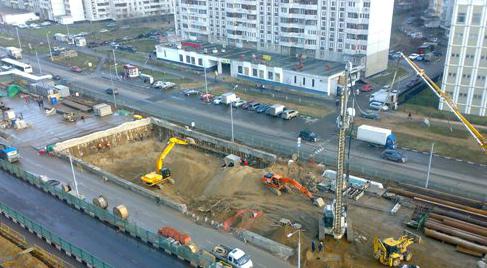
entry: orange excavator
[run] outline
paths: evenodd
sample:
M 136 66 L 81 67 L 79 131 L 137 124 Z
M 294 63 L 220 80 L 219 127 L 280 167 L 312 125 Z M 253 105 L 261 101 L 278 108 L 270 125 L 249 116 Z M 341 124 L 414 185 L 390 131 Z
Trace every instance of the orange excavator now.
M 307 197 L 312 200 L 314 199 L 312 194 L 307 188 L 303 186 L 295 180 L 290 178 L 285 178 L 279 175 L 271 173 L 267 173 L 262 177 L 261 181 L 274 193 L 279 196 L 280 196 L 282 192 L 291 192 L 290 185 L 297 189 Z

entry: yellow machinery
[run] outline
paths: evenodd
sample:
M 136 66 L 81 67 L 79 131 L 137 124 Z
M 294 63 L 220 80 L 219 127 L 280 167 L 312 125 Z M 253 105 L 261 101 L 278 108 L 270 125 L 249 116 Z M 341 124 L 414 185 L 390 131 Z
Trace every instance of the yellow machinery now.
M 403 235 L 398 239 L 388 238 L 380 240 L 375 236 L 373 243 L 374 253 L 374 257 L 381 262 L 381 263 L 390 267 L 396 267 L 400 265 L 401 261 L 410 261 L 412 258 L 412 252 L 409 248 L 412 244 L 420 242 L 420 237 L 417 235 L 407 231 L 405 231 Z
M 423 69 L 422 69 L 411 60 L 402 53 L 401 54 L 402 58 L 408 63 L 423 80 L 434 93 L 447 105 L 468 131 L 479 145 L 484 152 L 487 153 L 487 138 L 482 135 L 461 113 L 459 109 L 456 104 L 450 96 L 444 91 L 430 78 L 426 75 Z
M 164 160 L 171 151 L 176 144 L 182 145 L 195 144 L 194 140 L 190 138 L 183 139 L 175 137 L 171 137 L 168 142 L 166 146 L 160 155 L 156 163 L 156 171 L 152 172 L 141 177 L 142 181 L 150 186 L 155 186 L 168 181 L 172 184 L 174 184 L 174 179 L 170 178 L 171 174 L 170 170 L 168 168 L 164 168 Z

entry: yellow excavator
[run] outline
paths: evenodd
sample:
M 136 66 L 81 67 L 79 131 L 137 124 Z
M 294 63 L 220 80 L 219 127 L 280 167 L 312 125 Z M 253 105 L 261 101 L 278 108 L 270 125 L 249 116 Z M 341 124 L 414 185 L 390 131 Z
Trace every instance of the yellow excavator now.
M 195 141 L 191 138 L 186 138 L 184 139 L 176 137 L 171 137 L 168 142 L 166 146 L 160 155 L 156 163 L 156 171 L 147 174 L 141 177 L 142 181 L 150 186 L 157 186 L 168 181 L 172 184 L 175 184 L 174 180 L 170 177 L 171 173 L 169 169 L 164 167 L 164 160 L 171 151 L 176 144 L 181 145 L 195 144 Z
M 408 247 L 415 243 L 420 243 L 421 237 L 413 233 L 406 231 L 405 230 L 403 234 L 399 239 L 395 239 L 391 237 L 381 240 L 375 236 L 373 243 L 374 253 L 374 257 L 381 263 L 390 267 L 396 267 L 400 265 L 402 260 L 409 261 L 412 259 L 412 252 Z

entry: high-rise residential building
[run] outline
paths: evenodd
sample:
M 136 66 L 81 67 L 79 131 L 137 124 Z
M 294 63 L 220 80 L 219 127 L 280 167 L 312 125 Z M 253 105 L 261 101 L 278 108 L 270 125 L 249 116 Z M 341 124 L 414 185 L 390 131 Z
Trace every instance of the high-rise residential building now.
M 175 0 L 175 22 L 177 34 L 186 39 L 196 39 L 229 44 L 238 47 L 246 47 L 289 55 L 303 55 L 320 59 L 339 61 L 351 60 L 355 65 L 365 65 L 365 75 L 369 76 L 387 69 L 388 55 L 394 0 L 235 0 Z
M 94 21 L 110 19 L 120 19 L 160 15 L 168 15 L 173 14 L 173 0 L 146 0 L 142 1 L 132 0 L 0 0 L 7 6 L 22 9 L 26 9 L 38 13 L 41 18 L 62 23 L 69 23 L 86 20 L 90 21 Z
M 450 33 L 442 84 L 442 89 L 448 93 L 458 105 L 459 108 L 463 113 L 483 116 L 487 115 L 487 0 L 456 0 L 453 8 L 453 12 L 450 29 Z M 448 110 L 448 106 L 441 102 L 438 108 Z

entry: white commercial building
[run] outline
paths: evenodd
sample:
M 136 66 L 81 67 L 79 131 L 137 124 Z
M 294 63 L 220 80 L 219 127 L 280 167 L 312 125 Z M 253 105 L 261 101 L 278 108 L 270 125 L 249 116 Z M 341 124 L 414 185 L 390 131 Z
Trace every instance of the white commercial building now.
M 0 10 L 0 24 L 8 24 L 12 25 L 25 24 L 30 21 L 38 20 L 39 18 L 37 15 L 32 12 L 25 11 L 21 10 L 6 8 L 2 8 L 2 10 Z
M 253 49 L 244 49 L 223 45 L 219 45 L 202 42 L 181 42 L 181 43 L 169 45 L 156 45 L 156 54 L 157 58 L 201 70 L 207 71 L 211 77 L 221 74 L 231 75 L 233 77 L 254 81 L 258 84 L 264 84 L 289 87 L 298 90 L 321 94 L 329 96 L 337 95 L 338 79 L 344 72 L 345 64 L 311 58 L 297 58 L 264 52 Z M 354 69 L 352 77 L 355 81 L 359 79 L 359 68 Z
M 487 116 L 487 4 L 486 0 L 456 0 L 453 9 L 452 19 L 450 29 L 450 33 L 442 84 L 442 89 L 448 93 L 458 105 L 462 113 L 484 116 Z M 448 110 L 448 106 L 440 102 L 439 109 L 443 109 Z
M 175 25 L 177 34 L 186 39 L 197 39 L 223 43 L 239 47 L 253 48 L 293 56 L 300 54 L 316 58 L 337 61 L 349 60 L 356 64 L 366 65 L 365 71 L 366 77 L 387 69 L 388 55 L 394 0 L 232 0 L 175 0 Z
M 29 10 L 39 14 L 40 18 L 55 21 L 65 24 L 69 24 L 74 22 L 87 20 L 94 21 L 112 19 L 116 20 L 120 19 L 173 14 L 173 0 L 146 0 L 142 1 L 132 0 L 0 0 L 4 4 L 9 7 Z

